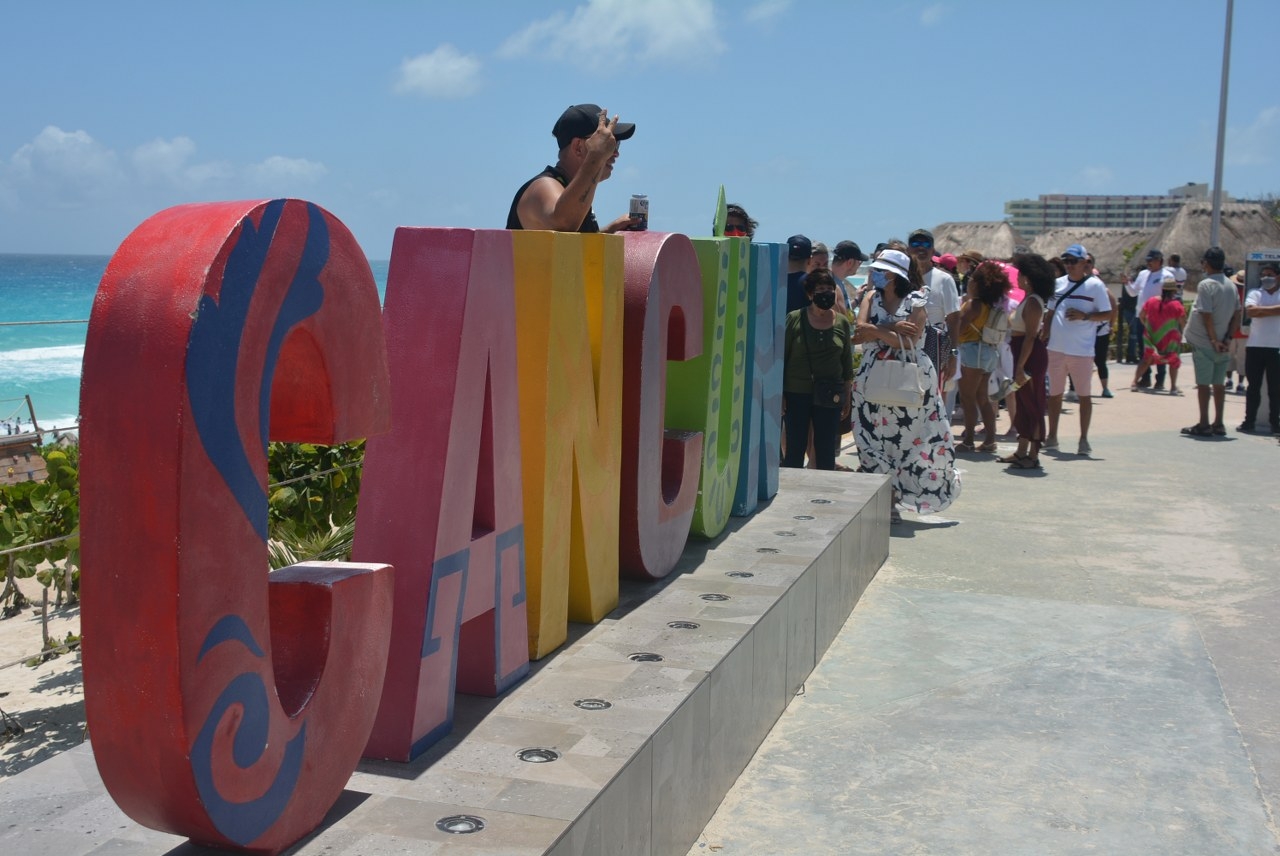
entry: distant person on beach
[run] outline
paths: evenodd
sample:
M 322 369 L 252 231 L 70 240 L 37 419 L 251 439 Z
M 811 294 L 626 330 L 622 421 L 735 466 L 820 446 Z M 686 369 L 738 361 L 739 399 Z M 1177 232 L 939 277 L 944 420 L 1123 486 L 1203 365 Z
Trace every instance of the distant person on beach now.
M 1006 295 L 1010 288 L 1009 280 L 1000 264 L 989 260 L 979 265 L 967 279 L 967 293 L 961 310 L 958 348 L 962 371 L 959 381 L 959 396 L 963 410 L 964 429 L 961 439 L 955 446 L 956 452 L 996 452 L 998 431 L 995 407 L 988 394 L 988 381 L 1000 364 L 1000 347 L 1008 331 L 1009 320 L 1006 308 Z M 984 442 L 976 446 L 975 430 L 979 415 L 982 419 L 985 435 Z
M 843 312 L 852 321 L 856 305 L 850 278 L 856 275 L 862 263 L 868 260 L 868 256 L 861 251 L 857 243 L 849 240 L 844 240 L 837 243 L 834 249 L 830 270 L 837 283 L 837 311 Z
M 960 313 L 960 301 L 955 282 L 949 273 L 934 265 L 934 237 L 930 231 L 922 228 L 914 230 L 908 237 L 909 250 L 921 273 L 926 301 L 927 328 L 925 332 L 924 348 L 936 368 L 939 384 L 944 385 L 956 374 L 958 366 L 957 342 Z
M 560 150 L 557 163 L 546 168 L 519 188 L 511 204 L 506 228 L 590 233 L 601 232 L 612 233 L 626 229 L 635 221 L 629 216 L 618 217 L 602 229 L 597 222 L 592 206 L 598 184 L 610 177 L 619 153 L 619 142 L 629 139 L 635 132 L 634 123 L 619 123 L 617 114 L 610 121 L 606 111 L 593 104 L 578 104 L 565 110 L 551 130 Z
M 1017 450 L 999 461 L 1018 469 L 1040 469 L 1039 451 L 1046 436 L 1045 423 L 1047 408 L 1045 381 L 1048 361 L 1046 345 L 1040 329 L 1046 318 L 1046 307 L 1053 298 L 1055 289 L 1054 267 L 1040 255 L 1027 253 L 1014 255 L 1012 262 L 1018 273 L 1018 284 L 1025 292 L 1025 297 L 1011 318 L 1011 348 L 1014 359 L 1012 377 L 1016 390 L 1013 396 L 1017 402 L 1011 413 L 1018 440 Z
M 958 292 L 962 297 L 966 292 L 966 283 L 974 268 L 985 260 L 984 254 L 974 249 L 968 249 L 956 257 L 956 278 Z
M 1171 253 L 1168 260 L 1168 267 L 1175 279 L 1180 299 L 1184 292 L 1188 274 L 1181 264 L 1181 258 L 1179 254 L 1175 253 Z
M 1140 389 L 1139 380 L 1152 365 L 1164 365 L 1169 367 L 1171 395 L 1182 395 L 1176 380 L 1181 363 L 1180 354 L 1185 311 L 1179 296 L 1177 281 L 1171 273 L 1165 276 L 1160 297 L 1152 297 L 1141 309 L 1140 318 L 1145 332 L 1143 357 L 1136 370 L 1131 390 L 1135 392 Z
M 834 311 L 837 290 L 834 279 L 827 268 L 817 268 L 804 278 L 804 286 L 810 299 L 809 305 L 788 314 L 785 323 L 784 366 L 784 401 L 787 441 L 783 467 L 802 468 L 807 448 L 811 448 L 815 469 L 834 470 L 839 421 L 849 419 L 850 388 L 853 378 L 853 328 L 847 317 Z
M 1118 322 L 1118 306 L 1113 304 L 1110 317 L 1098 325 L 1096 332 L 1094 360 L 1102 389 L 1100 397 L 1106 399 L 1115 397 L 1109 387 L 1108 355 L 1113 328 Z M 1087 259 L 1087 264 L 1092 276 L 1100 278 L 1094 257 L 1090 254 Z
M 829 269 L 830 253 L 828 248 L 824 243 L 820 242 L 813 242 L 806 272 L 810 272 L 820 267 Z
M 1223 418 L 1226 370 L 1229 360 L 1229 340 L 1239 324 L 1241 312 L 1236 288 L 1223 273 L 1225 254 L 1222 248 L 1214 246 L 1205 251 L 1201 263 L 1205 278 L 1199 282 L 1194 304 L 1184 332 L 1184 338 L 1193 348 L 1192 355 L 1196 383 L 1199 422 L 1182 430 L 1183 435 L 1200 436 L 1226 436 Z M 1209 403 L 1211 396 L 1214 404 L 1214 421 L 1209 423 Z
M 933 362 L 919 348 L 928 315 L 918 269 L 906 252 L 885 248 L 870 265 L 871 289 L 863 299 L 858 315 L 855 338 L 864 348 L 854 384 L 853 405 L 860 469 L 865 472 L 889 475 L 892 487 L 891 523 L 902 522 L 897 505 L 907 506 L 923 514 L 942 511 L 960 494 L 960 481 L 955 468 L 953 439 L 943 409 Z M 879 361 L 908 355 L 917 361 L 924 375 L 925 394 L 919 407 L 879 404 L 866 400 L 866 389 L 873 366 Z
M 726 207 L 726 217 L 724 231 L 725 237 L 744 237 L 753 238 L 759 223 L 750 217 L 742 206 L 731 202 Z
M 1092 379 L 1097 325 L 1111 317 L 1111 300 L 1109 291 L 1101 279 L 1092 275 L 1087 251 L 1081 244 L 1071 244 L 1059 258 L 1068 273 L 1056 281 L 1054 299 L 1046 326 L 1048 330 L 1048 370 L 1049 384 L 1048 413 L 1048 434 L 1043 445 L 1045 449 L 1057 449 L 1059 420 L 1068 379 L 1072 382 L 1078 395 L 1080 430 L 1077 455 L 1087 456 L 1092 452 L 1088 437 L 1092 413 Z
M 802 234 L 796 234 L 787 239 L 788 247 L 787 302 L 787 313 L 806 307 L 809 301 L 802 284 L 802 280 L 807 272 L 809 260 L 812 254 L 813 245 L 809 238 Z
M 1136 298 L 1136 305 L 1139 310 L 1152 298 L 1160 296 L 1163 281 L 1166 271 L 1163 254 L 1159 249 L 1152 248 L 1146 255 L 1146 268 L 1138 273 L 1132 282 L 1126 286 L 1126 290 Z M 1163 366 L 1157 366 L 1155 390 L 1163 389 L 1165 374 Z M 1146 388 L 1151 385 L 1151 373 L 1149 369 L 1143 376 L 1139 387 Z M 1139 319 L 1139 338 L 1144 334 Z
M 1247 341 L 1249 337 L 1249 319 L 1242 314 L 1241 323 L 1237 327 L 1228 344 L 1229 359 L 1224 387 L 1226 391 L 1235 390 L 1238 395 L 1247 395 L 1247 386 L 1245 368 Z M 1241 270 L 1230 277 L 1230 281 L 1236 286 L 1238 298 L 1243 308 L 1245 300 L 1245 271 Z M 1236 381 L 1233 386 L 1233 372 L 1236 376 Z
M 1269 401 L 1269 426 L 1272 434 L 1280 434 L 1280 282 L 1277 278 L 1280 268 L 1275 262 L 1268 262 L 1261 267 L 1260 288 L 1249 291 L 1245 303 L 1245 312 L 1251 321 L 1245 362 L 1248 387 L 1245 406 L 1245 418 L 1238 430 L 1248 433 L 1254 430 L 1261 403 L 1261 389 L 1265 382 Z

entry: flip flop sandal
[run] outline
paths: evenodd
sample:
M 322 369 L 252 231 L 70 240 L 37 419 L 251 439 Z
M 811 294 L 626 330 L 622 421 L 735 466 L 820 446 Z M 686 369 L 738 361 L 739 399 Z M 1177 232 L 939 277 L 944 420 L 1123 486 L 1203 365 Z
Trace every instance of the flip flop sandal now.
M 1227 436 L 1226 426 L 1221 424 L 1211 426 L 1211 431 L 1212 436 Z
M 1185 435 L 1205 437 L 1213 435 L 1210 426 L 1198 424 L 1181 429 L 1181 434 Z
M 1005 457 L 997 458 L 997 462 L 1007 464 L 1016 464 L 1025 459 L 1029 458 L 1028 454 L 1015 452 Z
M 1041 465 L 1038 458 L 1025 457 L 1016 461 L 1012 465 L 1013 467 L 1019 469 L 1040 469 Z
M 955 452 L 971 453 L 975 452 L 976 449 L 972 442 L 962 441 L 955 444 Z
M 992 440 L 992 441 L 985 442 L 978 447 L 978 451 L 986 453 L 992 453 L 998 451 L 998 445 L 996 441 Z

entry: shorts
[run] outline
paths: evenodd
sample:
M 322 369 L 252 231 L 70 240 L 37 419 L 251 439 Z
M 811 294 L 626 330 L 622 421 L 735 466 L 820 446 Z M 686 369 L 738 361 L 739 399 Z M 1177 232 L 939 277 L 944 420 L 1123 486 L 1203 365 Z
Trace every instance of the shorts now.
M 1049 397 L 1062 396 L 1066 392 L 1068 374 L 1074 386 L 1077 394 L 1081 399 L 1092 397 L 1091 382 L 1094 369 L 1094 355 L 1082 356 L 1073 356 L 1060 352 L 1048 350 Z
M 964 368 L 983 373 L 992 373 L 999 364 L 1000 353 L 998 346 L 980 342 L 965 342 L 960 344 L 959 349 L 960 364 Z
M 1196 386 L 1224 386 L 1230 356 L 1228 352 L 1219 353 L 1211 348 L 1204 348 L 1195 346 L 1192 353 L 1195 379 Z

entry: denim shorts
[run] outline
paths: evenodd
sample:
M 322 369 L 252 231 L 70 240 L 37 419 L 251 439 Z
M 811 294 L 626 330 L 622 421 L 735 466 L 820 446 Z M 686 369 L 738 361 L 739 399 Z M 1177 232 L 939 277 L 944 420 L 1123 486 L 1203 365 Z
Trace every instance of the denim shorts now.
M 959 349 L 960 363 L 963 368 L 975 370 L 984 373 L 991 373 L 999 366 L 1000 350 L 998 345 L 990 345 L 979 341 L 961 343 Z

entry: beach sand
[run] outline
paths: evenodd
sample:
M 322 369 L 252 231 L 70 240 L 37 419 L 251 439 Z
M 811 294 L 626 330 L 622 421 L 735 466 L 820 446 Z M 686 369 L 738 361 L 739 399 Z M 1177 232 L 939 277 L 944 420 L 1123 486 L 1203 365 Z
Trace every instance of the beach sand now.
M 42 641 L 40 605 L 41 587 L 35 579 L 18 580 L 19 587 L 37 608 L 27 607 L 18 615 L 0 620 L 0 707 L 10 718 L 0 724 L 0 781 L 81 743 L 85 738 L 85 717 L 79 651 L 66 653 L 32 667 L 25 664 L 24 659 L 41 651 Z M 78 635 L 80 631 L 80 612 L 78 606 L 59 610 L 52 607 L 54 593 L 50 591 L 49 630 L 51 638 L 60 641 L 70 632 Z M 14 719 L 22 727 L 22 734 L 14 736 L 9 732 Z

